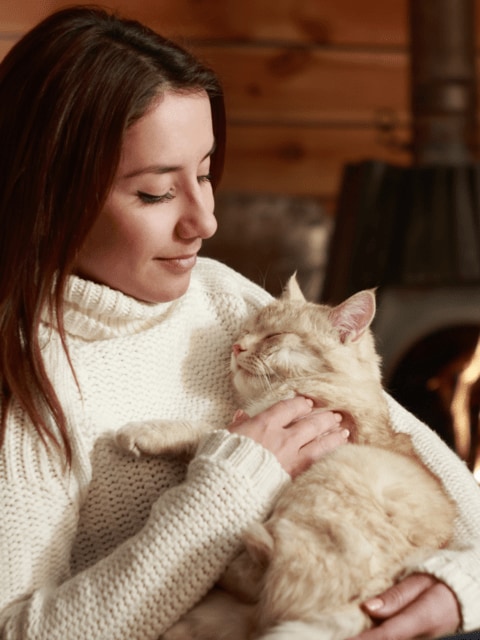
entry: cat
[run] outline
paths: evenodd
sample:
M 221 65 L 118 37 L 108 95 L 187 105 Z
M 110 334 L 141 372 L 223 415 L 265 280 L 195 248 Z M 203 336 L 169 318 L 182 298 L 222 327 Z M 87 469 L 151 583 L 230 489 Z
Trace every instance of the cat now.
M 408 435 L 393 430 L 381 378 L 380 361 L 370 326 L 375 314 L 376 303 L 374 290 L 360 291 L 335 307 L 306 301 L 293 275 L 281 296 L 249 319 L 232 349 L 231 362 L 232 381 L 241 407 L 251 416 L 281 399 L 300 394 L 313 399 L 317 405 L 333 409 L 349 416 L 350 442 L 327 454 L 296 478 L 281 494 L 266 522 L 251 525 L 243 537 L 244 549 L 225 572 L 219 587 L 163 636 L 164 640 L 245 640 L 249 639 L 343 640 L 373 625 L 360 606 L 363 601 L 382 592 L 405 574 L 414 562 L 449 544 L 457 511 L 441 483 L 418 458 Z M 212 425 L 160 422 L 127 424 L 116 436 L 121 447 L 137 454 L 192 454 L 202 434 Z

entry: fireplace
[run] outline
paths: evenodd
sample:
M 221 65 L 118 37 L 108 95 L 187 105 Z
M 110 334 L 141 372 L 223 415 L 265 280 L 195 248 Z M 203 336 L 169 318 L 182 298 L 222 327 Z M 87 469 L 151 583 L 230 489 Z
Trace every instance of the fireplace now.
M 412 162 L 408 167 L 396 166 L 376 160 L 368 160 L 345 167 L 329 254 L 322 298 L 326 302 L 339 302 L 359 289 L 377 287 L 378 310 L 374 327 L 378 348 L 383 358 L 385 384 L 393 396 L 437 431 L 477 472 L 480 480 L 479 433 L 480 371 L 475 380 L 475 366 L 468 369 L 473 378 L 466 394 L 458 395 L 462 374 L 473 358 L 480 335 L 480 166 L 477 162 L 475 41 L 474 0 L 409 0 L 411 71 Z M 460 433 L 460 420 L 454 416 L 460 397 L 467 408 L 469 433 Z

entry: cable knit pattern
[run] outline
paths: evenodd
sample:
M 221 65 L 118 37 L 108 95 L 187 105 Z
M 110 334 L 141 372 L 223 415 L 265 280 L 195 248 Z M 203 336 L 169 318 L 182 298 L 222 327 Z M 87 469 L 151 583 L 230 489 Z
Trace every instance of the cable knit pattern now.
M 106 287 L 71 277 L 66 295 L 65 312 L 68 345 L 80 388 L 76 384 L 54 328 L 46 316 L 41 334 L 47 368 L 67 414 L 74 455 L 73 469 L 67 471 L 52 451 L 48 454 L 20 407 L 13 407 L 0 460 L 0 636 L 5 640 L 85 640 L 154 640 L 208 591 L 238 548 L 240 536 L 250 521 L 267 516 L 275 499 L 289 479 L 273 456 L 251 440 L 222 430 L 235 410 L 227 371 L 232 340 L 245 316 L 271 299 L 266 292 L 219 263 L 202 258 L 196 266 L 188 292 L 179 300 L 162 304 L 145 304 Z M 213 432 L 204 438 L 194 460 L 187 466 L 162 457 L 136 459 L 120 453 L 112 443 L 112 433 L 128 421 L 159 418 L 211 421 Z M 391 401 L 391 412 L 399 429 L 414 433 L 416 446 L 435 471 L 441 473 L 462 511 L 456 527 L 458 545 L 468 547 L 478 535 L 480 493 L 460 461 L 426 428 Z M 480 561 L 477 550 L 441 553 L 430 560 L 427 569 L 453 586 L 461 601 L 466 629 L 480 625 L 478 612 Z

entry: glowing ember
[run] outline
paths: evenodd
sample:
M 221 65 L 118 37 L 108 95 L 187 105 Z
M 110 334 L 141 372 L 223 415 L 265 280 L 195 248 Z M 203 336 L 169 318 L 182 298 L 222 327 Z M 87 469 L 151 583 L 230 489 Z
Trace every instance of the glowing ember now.
M 459 375 L 457 381 L 450 407 L 453 421 L 455 444 L 456 449 L 459 455 L 464 459 L 468 459 L 471 448 L 472 434 L 472 427 L 470 417 L 471 396 L 473 387 L 480 379 L 480 337 L 479 338 L 473 356 Z M 480 446 L 477 445 L 477 449 L 473 472 L 476 479 L 480 484 Z M 480 434 L 480 415 L 478 415 L 476 428 Z

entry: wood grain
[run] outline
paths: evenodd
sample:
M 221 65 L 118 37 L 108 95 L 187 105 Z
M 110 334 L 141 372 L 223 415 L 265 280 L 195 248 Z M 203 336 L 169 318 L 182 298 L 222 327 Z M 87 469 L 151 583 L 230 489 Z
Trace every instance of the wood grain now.
M 108 4 L 126 17 L 136 18 L 157 30 L 186 44 L 217 71 L 225 87 L 228 124 L 227 162 L 221 190 L 314 195 L 334 205 L 344 164 L 372 157 L 394 163 L 409 163 L 408 143 L 410 134 L 407 0 L 231 0 L 106 0 Z M 2 0 L 0 4 L 0 59 L 24 32 L 50 12 L 72 4 L 64 0 Z M 477 31 L 480 35 L 480 11 L 477 11 Z
M 258 41 L 283 41 L 306 43 L 381 46 L 403 46 L 406 40 L 406 0 L 321 0 L 196 0 L 111 0 L 103 3 L 114 8 L 124 15 L 144 22 L 166 34 L 199 39 Z M 73 4 L 64 0 L 2 0 L 0 7 L 0 23 L 4 31 L 23 32 L 52 11 Z
M 379 131 L 369 128 L 320 127 L 248 126 L 235 124 L 229 127 L 225 171 L 220 190 L 245 191 L 254 191 L 262 193 L 283 193 L 291 195 L 314 195 L 326 200 L 334 199 L 339 186 L 344 163 L 376 158 L 397 164 L 405 164 L 411 158 L 408 151 L 409 129 L 400 127 L 395 133 L 395 139 L 385 138 Z

